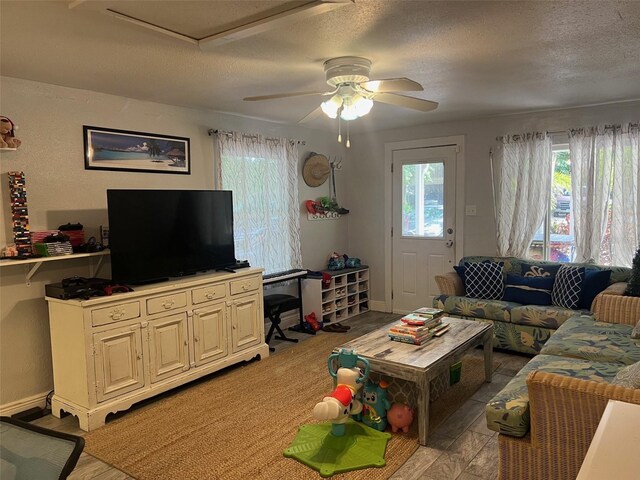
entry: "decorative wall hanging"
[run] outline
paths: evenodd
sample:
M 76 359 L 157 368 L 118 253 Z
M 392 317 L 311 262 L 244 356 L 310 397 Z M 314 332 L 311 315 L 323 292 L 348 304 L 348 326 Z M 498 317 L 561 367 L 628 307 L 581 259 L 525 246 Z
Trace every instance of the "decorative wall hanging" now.
M 13 122 L 8 117 L 4 116 L 0 116 L 0 149 L 15 150 L 20 146 L 22 142 L 15 135 L 15 129 L 17 128 Z
M 325 183 L 331 171 L 331 168 L 328 159 L 323 155 L 311 152 L 304 164 L 303 169 L 303 178 L 306 184 L 311 187 L 317 187 Z
M 94 170 L 112 170 L 142 172 L 183 174 L 190 174 L 190 138 L 185 138 L 139 132 L 84 126 L 85 169 Z

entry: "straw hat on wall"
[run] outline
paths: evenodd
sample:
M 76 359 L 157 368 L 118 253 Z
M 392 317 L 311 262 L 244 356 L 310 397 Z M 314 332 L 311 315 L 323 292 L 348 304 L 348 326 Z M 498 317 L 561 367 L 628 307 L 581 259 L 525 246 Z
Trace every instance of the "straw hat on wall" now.
M 313 153 L 311 154 L 304 163 L 302 175 L 306 184 L 311 187 L 316 187 L 322 185 L 327 179 L 331 170 L 328 159 L 324 155 Z

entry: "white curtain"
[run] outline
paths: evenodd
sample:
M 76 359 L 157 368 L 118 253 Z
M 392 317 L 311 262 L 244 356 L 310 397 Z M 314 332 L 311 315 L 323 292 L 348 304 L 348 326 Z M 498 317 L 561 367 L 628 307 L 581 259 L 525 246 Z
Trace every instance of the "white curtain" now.
M 552 140 L 546 133 L 530 133 L 505 137 L 496 157 L 499 162 L 498 173 L 498 185 L 496 203 L 496 220 L 498 255 L 505 256 L 526 257 L 529 246 L 537 229 L 541 224 L 549 208 L 552 174 Z
M 234 216 L 234 226 L 236 258 L 249 260 L 252 266 L 264 268 L 266 274 L 302 267 L 298 191 L 298 151 L 296 142 L 281 138 L 274 139 L 240 133 L 218 134 L 217 143 L 218 152 L 216 169 L 218 184 L 223 190 L 233 190 Z
M 613 127 L 594 127 L 571 131 L 569 140 L 571 159 L 571 179 L 577 262 L 592 262 L 616 265 L 630 266 L 639 241 L 639 225 L 640 199 L 638 195 L 638 186 L 640 182 L 638 136 L 638 125 L 631 125 L 627 128 Z

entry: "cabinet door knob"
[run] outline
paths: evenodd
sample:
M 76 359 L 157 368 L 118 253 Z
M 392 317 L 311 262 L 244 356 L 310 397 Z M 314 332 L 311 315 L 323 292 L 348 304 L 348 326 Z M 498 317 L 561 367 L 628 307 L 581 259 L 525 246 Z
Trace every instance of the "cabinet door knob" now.
M 214 298 L 214 294 L 211 292 L 207 292 L 205 296 L 206 296 L 207 299 L 212 299 Z
M 194 341 L 197 342 L 199 342 L 199 337 L 194 337 Z
M 138 353 L 137 355 L 137 359 L 140 360 L 142 359 L 142 355 Z
M 174 304 L 175 303 L 174 300 L 168 300 L 163 303 L 163 307 L 166 309 L 170 309 Z

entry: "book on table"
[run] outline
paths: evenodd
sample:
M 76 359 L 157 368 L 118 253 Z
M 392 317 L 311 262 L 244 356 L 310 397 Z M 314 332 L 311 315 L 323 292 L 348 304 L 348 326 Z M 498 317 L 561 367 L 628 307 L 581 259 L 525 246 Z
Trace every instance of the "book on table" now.
M 411 313 L 423 315 L 429 315 L 435 318 L 444 314 L 444 311 L 441 309 L 429 307 L 422 307 Z
M 430 318 L 426 318 L 413 314 L 408 314 L 401 318 L 401 322 L 409 326 L 425 326 L 428 328 L 437 325 L 441 323 L 441 317 Z

